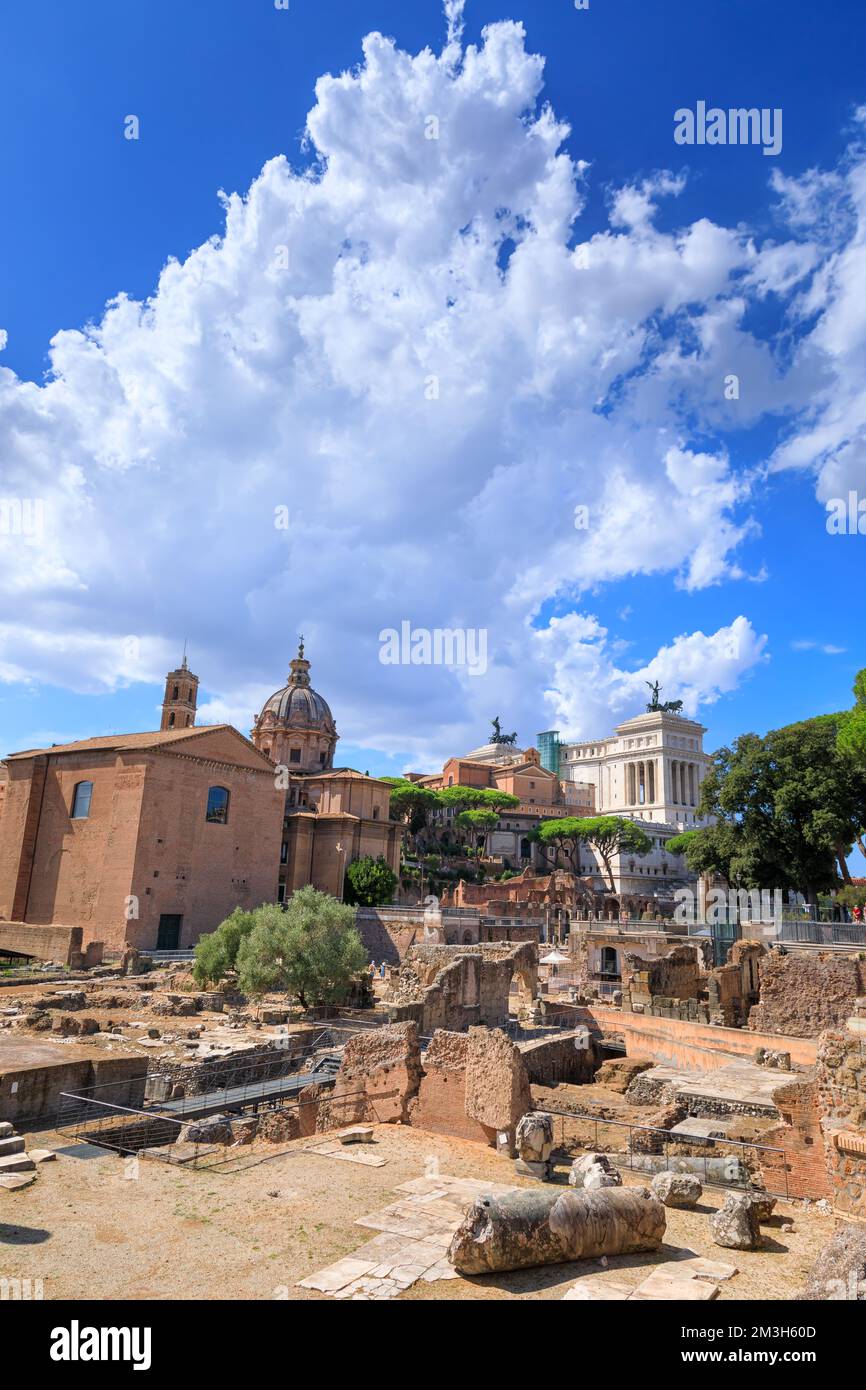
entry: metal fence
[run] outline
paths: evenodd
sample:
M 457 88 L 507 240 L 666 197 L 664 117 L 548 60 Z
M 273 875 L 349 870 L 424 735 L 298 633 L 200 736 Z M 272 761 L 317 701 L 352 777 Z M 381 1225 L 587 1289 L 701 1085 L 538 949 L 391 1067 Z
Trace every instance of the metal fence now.
M 793 1191 L 785 1149 L 751 1142 L 676 1133 L 656 1127 L 551 1108 L 536 1107 L 537 1113 L 551 1115 L 555 1140 L 558 1132 L 560 1150 L 568 1154 L 576 1147 L 595 1152 L 605 1151 L 613 1166 L 646 1174 L 648 1179 L 662 1171 L 692 1172 L 707 1186 L 730 1187 L 747 1189 L 755 1186 L 754 1177 L 760 1177 L 768 1194 L 788 1198 L 807 1195 Z M 627 1131 L 626 1150 L 604 1149 L 601 1132 L 612 1128 L 616 1139 L 621 1131 Z M 684 1147 L 701 1149 L 701 1153 L 677 1152 Z
M 256 1108 L 259 1119 L 263 1114 L 283 1116 L 285 1132 L 265 1151 L 250 1152 L 251 1137 L 227 1120 L 225 1130 L 230 1136 L 227 1142 L 214 1142 L 206 1137 L 189 1139 L 190 1118 L 177 1118 L 153 1109 L 147 1110 L 118 1105 L 80 1094 L 62 1092 L 56 1129 L 77 1144 L 91 1144 L 130 1158 L 150 1160 L 191 1168 L 231 1173 L 286 1152 L 285 1146 L 291 1139 L 307 1137 L 320 1144 L 328 1140 L 328 1131 L 315 1133 L 320 1100 L 276 1100 Z M 336 1098 L 327 1097 L 329 1130 L 366 1119 L 369 1106 L 365 1092 L 358 1091 Z
M 866 925 L 858 923 L 829 922 L 825 923 L 794 920 L 781 920 L 777 925 L 777 937 L 778 941 L 804 944 L 866 946 Z

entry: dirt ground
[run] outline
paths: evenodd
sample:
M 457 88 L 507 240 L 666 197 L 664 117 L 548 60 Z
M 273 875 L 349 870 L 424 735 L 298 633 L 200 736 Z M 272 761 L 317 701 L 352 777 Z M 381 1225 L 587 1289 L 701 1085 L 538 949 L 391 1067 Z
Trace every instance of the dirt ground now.
M 384 1167 L 368 1167 L 308 1152 L 310 1140 L 299 1140 L 277 1151 L 260 1144 L 232 1151 L 228 1166 L 197 1171 L 148 1160 L 134 1162 L 88 1147 L 81 1156 L 60 1152 L 56 1161 L 41 1165 L 31 1188 L 0 1192 L 0 1278 L 43 1279 L 45 1299 L 269 1299 L 322 1298 L 321 1293 L 295 1288 L 298 1280 L 355 1251 L 372 1233 L 352 1223 L 394 1201 L 398 1184 L 430 1172 L 531 1186 L 534 1180 L 515 1177 L 511 1161 L 478 1144 L 396 1126 L 377 1126 L 374 1145 L 364 1150 L 387 1160 Z M 578 1277 L 620 1275 L 636 1286 L 653 1265 L 696 1253 L 737 1265 L 741 1273 L 720 1288 L 721 1299 L 785 1299 L 798 1292 L 817 1253 L 833 1232 L 835 1219 L 782 1202 L 765 1230 L 766 1248 L 759 1252 L 723 1251 L 710 1240 L 709 1215 L 724 1196 L 710 1188 L 695 1212 L 669 1211 L 665 1244 L 659 1253 L 576 1263 L 495 1276 L 416 1284 L 399 1295 L 404 1299 L 559 1299 Z M 65 1148 L 71 1141 L 53 1132 L 27 1135 L 27 1147 Z

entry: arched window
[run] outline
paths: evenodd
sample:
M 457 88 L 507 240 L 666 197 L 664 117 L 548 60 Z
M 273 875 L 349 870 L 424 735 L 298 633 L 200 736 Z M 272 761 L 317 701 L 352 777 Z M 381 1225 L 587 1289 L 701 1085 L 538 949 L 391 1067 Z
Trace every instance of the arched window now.
M 226 788 L 219 786 L 209 787 L 207 806 L 206 820 L 211 823 L 227 824 L 228 814 L 230 793 Z
M 169 723 L 168 727 L 173 728 L 175 724 L 175 713 L 171 712 L 169 716 Z
M 84 819 L 89 817 L 91 804 L 93 785 L 91 781 L 82 781 L 75 785 L 73 795 L 71 818 L 76 819 Z

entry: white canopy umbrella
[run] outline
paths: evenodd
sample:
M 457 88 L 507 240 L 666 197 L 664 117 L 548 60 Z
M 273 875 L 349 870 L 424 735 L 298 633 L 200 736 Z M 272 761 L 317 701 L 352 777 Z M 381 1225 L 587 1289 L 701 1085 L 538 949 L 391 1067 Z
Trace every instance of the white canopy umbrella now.
M 566 963 L 571 959 L 557 948 L 555 948 L 540 959 L 538 964 L 557 964 Z

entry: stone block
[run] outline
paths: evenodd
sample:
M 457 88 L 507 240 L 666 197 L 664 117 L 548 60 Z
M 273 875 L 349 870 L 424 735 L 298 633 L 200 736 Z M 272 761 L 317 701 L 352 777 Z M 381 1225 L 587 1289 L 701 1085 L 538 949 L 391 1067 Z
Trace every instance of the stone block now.
M 518 1157 L 515 1161 L 515 1172 L 520 1175 L 532 1177 L 547 1181 L 550 1175 L 550 1165 L 548 1161 L 534 1162 L 525 1160 Z
M 34 1183 L 36 1179 L 36 1172 L 28 1172 L 17 1174 L 0 1174 L 0 1188 L 8 1190 L 14 1190 L 28 1187 Z
M 656 1174 L 651 1183 L 651 1190 L 666 1207 L 674 1209 L 693 1209 L 701 1198 L 703 1190 L 700 1180 L 693 1174 L 669 1171 Z
M 713 1216 L 710 1221 L 713 1242 L 723 1247 L 735 1249 L 752 1250 L 761 1248 L 763 1241 L 759 1223 L 758 1211 L 747 1195 L 739 1193 L 729 1193 L 723 1205 Z
M 24 1152 L 0 1157 L 0 1174 L 9 1174 L 28 1171 L 34 1169 L 37 1164 Z
M 346 1145 L 358 1143 L 374 1143 L 374 1131 L 372 1126 L 355 1125 L 338 1132 L 336 1136 L 340 1143 Z

